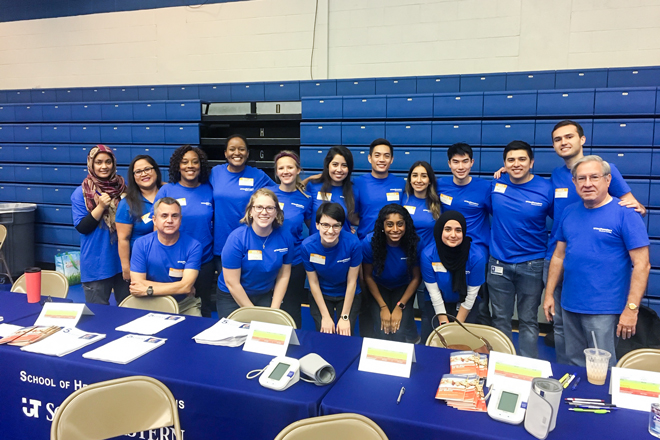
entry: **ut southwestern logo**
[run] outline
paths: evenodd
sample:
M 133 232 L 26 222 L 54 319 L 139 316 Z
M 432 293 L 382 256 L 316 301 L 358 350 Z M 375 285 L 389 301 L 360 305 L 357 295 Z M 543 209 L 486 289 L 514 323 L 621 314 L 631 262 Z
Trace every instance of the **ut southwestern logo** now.
M 23 406 L 24 405 L 22 409 L 24 414 L 28 417 L 35 418 L 39 418 L 39 409 L 43 403 L 41 401 L 34 399 L 28 399 L 24 397 L 22 399 Z M 28 404 L 30 406 L 24 406 Z
M 184 264 L 185 266 L 186 262 L 185 260 L 183 261 L 177 261 L 177 264 Z
M 341 263 L 350 262 L 351 258 L 349 257 L 350 258 L 341 259 L 343 260 L 338 260 L 337 263 Z
M 288 252 L 288 246 L 287 248 L 282 248 L 276 249 L 272 252 Z
M 465 203 L 469 205 L 478 207 L 480 206 L 479 203 L 470 201 L 468 200 L 464 200 L 464 204 Z M 533 202 L 528 202 L 531 203 Z
M 543 206 L 543 204 L 539 202 L 530 201 L 526 201 L 526 203 L 528 203 L 532 205 L 533 206 Z
M 593 227 L 593 230 L 597 230 L 596 231 L 605 233 L 612 234 L 612 230 L 610 229 L 605 228 Z

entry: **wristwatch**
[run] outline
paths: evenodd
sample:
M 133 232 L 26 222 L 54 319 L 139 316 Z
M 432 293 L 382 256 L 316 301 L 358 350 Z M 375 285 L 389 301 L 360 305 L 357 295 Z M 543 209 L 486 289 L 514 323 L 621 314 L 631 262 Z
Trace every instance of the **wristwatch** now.
M 349 319 L 349 315 L 347 314 L 343 314 L 342 316 L 341 314 L 341 319 L 345 321 L 348 321 Z
M 148 287 L 146 292 L 149 297 L 153 296 L 153 288 L 154 287 L 150 286 Z
M 635 311 L 639 308 L 638 307 L 635 303 L 629 303 L 627 306 L 627 308 L 633 311 Z
M 406 306 L 406 304 L 399 301 L 396 305 L 402 310 L 404 310 Z

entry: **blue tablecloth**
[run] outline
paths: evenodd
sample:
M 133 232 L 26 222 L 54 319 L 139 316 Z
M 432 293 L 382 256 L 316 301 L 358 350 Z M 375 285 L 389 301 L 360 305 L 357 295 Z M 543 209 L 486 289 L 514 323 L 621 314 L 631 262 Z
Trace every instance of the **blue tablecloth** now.
M 78 386 L 131 375 L 146 375 L 159 379 L 168 386 L 178 401 L 182 428 L 186 440 L 221 438 L 226 439 L 273 439 L 282 428 L 297 420 L 318 415 L 319 404 L 331 387 L 320 387 L 302 381 L 282 393 L 261 387 L 256 379 L 248 380 L 244 377 L 248 371 L 265 367 L 273 357 L 242 351 L 242 347 L 232 348 L 197 344 L 191 338 L 216 322 L 206 318 L 186 317 L 185 321 L 160 332 L 157 336 L 169 339 L 163 346 L 126 365 L 120 365 L 85 359 L 82 354 L 126 334 L 113 329 L 143 315 L 145 311 L 90 304 L 95 316 L 83 316 L 77 327 L 83 330 L 108 334 L 104 340 L 61 358 L 23 352 L 17 347 L 2 345 L 0 351 L 0 436 L 2 440 L 25 439 L 48 439 L 53 411 Z M 359 355 L 362 339 L 297 330 L 301 346 L 290 346 L 287 355 L 297 359 L 314 351 L 332 364 L 340 376 Z M 27 304 L 25 295 L 0 292 L 0 313 L 6 324 L 33 325 L 41 309 L 40 304 Z M 157 440 L 173 438 L 167 430 L 133 437 Z
M 417 440 L 440 439 L 445 440 L 454 439 L 535 439 L 520 425 L 510 425 L 493 420 L 485 413 L 475 413 L 457 410 L 436 399 L 435 394 L 442 375 L 449 372 L 449 350 L 416 345 L 415 350 L 417 362 L 412 365 L 411 377 L 407 379 L 358 371 L 359 359 L 355 361 L 321 402 L 321 413 L 325 415 L 346 412 L 353 412 L 365 415 L 375 421 L 384 431 L 390 439 L 413 439 Z M 616 439 L 620 440 L 651 438 L 648 432 L 648 413 L 623 409 L 606 414 L 579 413 L 568 411 L 568 405 L 562 403 L 555 429 L 549 434 L 548 439 Z M 609 402 L 608 386 L 595 386 L 587 382 L 584 368 L 552 364 L 554 377 L 559 378 L 567 372 L 576 373 L 582 377 L 577 390 L 565 389 L 561 397 L 602 398 Z M 395 402 L 403 385 L 406 389 L 399 405 Z

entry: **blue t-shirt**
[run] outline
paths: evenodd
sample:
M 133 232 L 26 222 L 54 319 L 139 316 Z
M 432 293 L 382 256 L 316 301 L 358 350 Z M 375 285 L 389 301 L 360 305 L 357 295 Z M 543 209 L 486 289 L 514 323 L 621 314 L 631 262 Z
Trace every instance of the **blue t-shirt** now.
M 493 217 L 491 232 L 490 254 L 496 259 L 511 264 L 545 258 L 547 247 L 548 233 L 546 225 L 546 217 L 553 215 L 553 201 L 554 195 L 552 185 L 548 180 L 536 175 L 529 181 L 519 185 L 511 182 L 508 174 L 504 174 L 501 178 L 492 182 L 491 198 Z
M 632 209 L 617 205 L 620 199 L 614 198 L 608 203 L 598 208 L 588 209 L 580 202 L 571 205 L 566 208 L 557 231 L 557 241 L 566 242 L 566 254 L 563 262 L 564 276 L 561 305 L 563 309 L 576 313 L 591 314 L 620 314 L 625 308 L 630 286 L 632 267 L 629 251 L 649 245 L 649 240 L 644 223 L 640 215 Z
M 472 238 L 472 244 L 481 246 L 487 252 L 490 242 L 490 224 L 489 215 L 491 199 L 491 182 L 477 177 L 472 177 L 471 182 L 463 186 L 456 185 L 453 181 L 453 176 L 437 179 L 438 191 L 443 211 L 454 210 L 460 212 L 466 218 L 467 235 Z
M 213 196 L 214 206 L 219 208 L 215 209 L 214 222 L 214 240 L 213 251 L 214 255 L 221 255 L 226 241 L 230 233 L 240 226 L 240 220 L 245 216 L 245 209 L 253 192 L 264 187 L 272 187 L 276 185 L 262 170 L 249 166 L 245 166 L 244 170 L 239 173 L 233 173 L 227 170 L 227 164 L 215 166 L 212 170 L 209 182 L 213 189 Z
M 354 181 L 354 188 L 356 211 L 359 217 L 359 225 L 357 230 L 357 234 L 360 240 L 364 240 L 365 236 L 373 231 L 376 220 L 381 209 L 385 206 L 392 203 L 401 204 L 403 197 L 405 185 L 405 180 L 401 177 L 390 174 L 385 179 L 377 179 L 371 174 L 366 174 L 358 177 Z
M 133 247 L 135 240 L 154 231 L 152 215 L 153 204 L 142 195 L 142 211 L 139 217 L 135 218 L 131 215 L 129 206 L 126 198 L 121 200 L 118 206 L 115 219 L 116 223 L 126 224 L 130 224 L 133 226 L 131 231 L 130 246 Z
M 113 277 L 122 271 L 121 264 L 118 252 L 118 241 L 115 233 L 111 240 L 110 232 L 102 218 L 95 230 L 88 234 L 80 234 L 81 244 L 80 266 L 82 283 L 103 280 Z M 82 187 L 80 186 L 74 190 L 71 196 L 73 223 L 76 227 L 89 213 L 85 205 Z
M 212 260 L 213 256 L 213 218 L 214 214 L 213 197 L 213 190 L 209 183 L 202 184 L 195 188 L 184 187 L 178 183 L 174 184 L 170 183 L 161 187 L 155 199 L 155 201 L 165 197 L 170 197 L 178 200 L 181 205 L 182 210 L 181 225 L 180 230 L 189 236 L 195 238 L 202 246 L 203 250 L 202 263 L 206 263 Z
M 198 241 L 184 233 L 180 233 L 179 238 L 175 244 L 167 246 L 161 243 L 158 238 L 158 233 L 155 231 L 138 239 L 133 248 L 130 265 L 131 271 L 146 274 L 147 280 L 163 283 L 169 283 L 181 281 L 184 269 L 201 270 L 202 246 Z M 182 301 L 188 295 L 172 295 L 178 301 Z
M 362 248 L 359 239 L 349 232 L 341 230 L 337 244 L 330 248 L 324 247 L 319 234 L 315 234 L 305 239 L 302 245 L 302 257 L 305 270 L 309 272 L 315 271 L 318 277 L 320 288 L 323 295 L 338 297 L 345 296 L 346 292 L 348 272 L 350 268 L 359 266 L 362 261 Z M 357 281 L 355 294 L 359 294 L 361 290 Z
M 459 293 L 454 291 L 452 287 L 453 279 L 451 273 L 446 270 L 440 261 L 437 250 L 436 244 L 428 245 L 422 252 L 421 259 L 421 268 L 423 281 L 430 284 L 436 282 L 442 293 L 443 301 L 450 303 L 455 303 L 459 301 L 460 297 Z M 466 264 L 466 277 L 467 285 L 475 287 L 480 286 L 485 283 L 485 272 L 487 261 L 487 256 L 481 247 L 471 245 L 467 263 Z M 430 296 L 427 290 L 426 295 L 426 300 L 430 302 Z
M 340 186 L 331 186 L 330 193 L 321 193 L 322 183 L 309 182 L 306 188 L 312 199 L 312 218 L 310 226 L 310 235 L 317 233 L 318 231 L 316 227 L 316 214 L 320 206 L 325 202 L 331 202 L 340 204 L 343 207 L 346 214 L 346 219 L 343 226 L 343 229 L 350 233 L 351 231 L 351 225 L 349 220 L 342 187 Z
M 312 201 L 311 196 L 307 197 L 297 190 L 293 192 L 284 192 L 279 187 L 273 190 L 278 198 L 279 203 L 284 215 L 284 222 L 282 227 L 286 230 L 290 231 L 294 239 L 294 259 L 292 264 L 295 265 L 302 263 L 300 248 L 303 240 L 302 234 L 304 221 L 310 221 L 310 227 L 312 220 Z
M 556 246 L 556 234 L 560 218 L 561 220 L 565 208 L 570 205 L 582 201 L 577 193 L 576 188 L 572 180 L 571 170 L 564 165 L 554 169 L 551 176 L 551 180 L 554 190 L 554 221 L 547 249 L 546 259 L 551 259 Z M 612 179 L 610 183 L 609 192 L 611 196 L 619 198 L 632 191 L 623 178 L 621 174 L 614 164 L 610 163 Z
M 409 195 L 404 194 L 403 199 L 403 205 L 410 214 L 417 234 L 420 240 L 417 247 L 422 249 L 434 241 L 433 233 L 436 220 L 433 217 L 432 213 L 428 208 L 425 199 L 420 199 L 413 195 L 407 196 Z
M 390 288 L 394 288 L 410 284 L 413 275 L 408 271 L 407 256 L 405 250 L 400 247 L 393 247 L 386 244 L 386 257 L 382 273 L 377 276 L 374 271 L 373 276 L 376 283 Z M 373 264 L 373 253 L 371 243 L 373 232 L 366 236 L 362 243 L 362 248 L 363 262 L 367 264 Z M 415 266 L 419 268 L 419 254 Z
M 253 296 L 267 293 L 274 288 L 275 282 L 282 265 L 292 263 L 294 256 L 294 245 L 293 238 L 287 230 L 281 227 L 274 229 L 267 238 L 258 236 L 250 226 L 242 225 L 229 235 L 222 253 L 222 266 L 226 269 L 241 269 L 240 283 L 248 296 Z M 218 288 L 223 292 L 230 293 L 226 285 L 223 273 L 218 276 Z

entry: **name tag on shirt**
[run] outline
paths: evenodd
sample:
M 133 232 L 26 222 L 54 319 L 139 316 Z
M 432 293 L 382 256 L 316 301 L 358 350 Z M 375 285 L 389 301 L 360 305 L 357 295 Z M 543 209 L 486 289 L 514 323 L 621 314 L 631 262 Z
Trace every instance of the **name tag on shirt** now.
M 144 224 L 148 224 L 148 223 L 152 222 L 152 218 L 150 217 L 151 213 L 146 213 L 148 214 L 144 214 L 141 218 Z
M 252 178 L 239 178 L 239 186 L 254 186 L 254 179 Z
M 399 201 L 400 199 L 400 194 L 397 192 L 388 192 L 387 194 L 386 192 L 387 201 Z
M 447 195 L 441 194 L 440 197 L 441 203 L 446 205 L 450 205 L 451 206 L 453 198 L 452 197 Z
M 432 262 L 432 265 L 434 272 L 447 272 L 446 268 L 444 266 L 441 262 Z
M 320 192 L 317 195 L 317 200 L 327 201 L 331 201 L 332 195 L 332 193 L 328 193 Z
M 568 196 L 568 188 L 556 188 L 555 191 L 555 198 L 567 198 Z
M 324 256 L 317 254 L 312 253 L 311 255 L 310 253 L 310 262 L 319 264 L 324 265 L 325 265 L 325 256 Z
M 170 268 L 169 271 L 169 276 L 173 278 L 182 278 L 183 276 L 184 269 L 180 269 Z
M 497 183 L 494 189 L 494 192 L 501 193 L 505 193 L 507 186 L 506 184 Z
M 259 261 L 262 260 L 262 251 L 258 250 L 249 250 L 248 253 L 248 260 L 255 260 Z
M 284 203 L 279 203 L 280 209 L 283 210 L 284 210 Z
M 416 209 L 416 207 L 414 206 L 404 205 L 404 208 L 408 211 L 410 215 L 415 215 Z
M 184 205 L 185 207 L 187 203 L 186 202 L 186 198 L 178 198 L 180 199 L 176 199 L 183 208 Z

